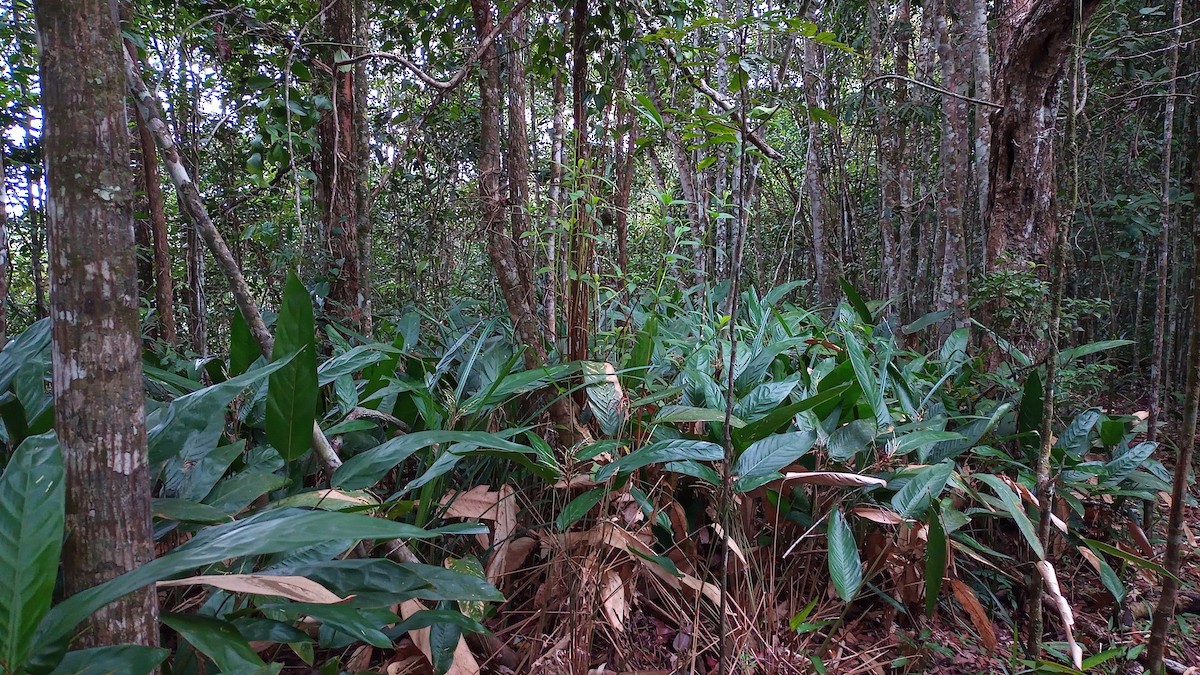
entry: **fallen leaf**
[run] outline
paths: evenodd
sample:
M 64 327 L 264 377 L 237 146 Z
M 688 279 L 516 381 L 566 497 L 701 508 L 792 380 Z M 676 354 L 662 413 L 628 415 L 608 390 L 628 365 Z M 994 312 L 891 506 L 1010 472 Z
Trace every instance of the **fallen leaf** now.
M 895 512 L 881 507 L 873 506 L 861 505 L 853 508 L 851 512 L 858 516 L 880 524 L 893 525 L 898 525 L 904 522 L 903 518 Z
M 996 651 L 998 642 L 993 625 L 984 608 L 971 588 L 963 582 L 957 579 L 951 578 L 950 583 L 955 596 L 959 603 L 967 612 L 972 622 L 979 634 L 985 648 L 990 652 Z
M 623 632 L 628 615 L 628 606 L 626 602 L 625 588 L 622 580 L 615 570 L 610 569 L 604 573 L 601 589 L 602 608 L 609 623 L 614 629 Z
M 334 604 L 347 600 L 330 591 L 320 584 L 302 576 L 279 576 L 256 574 L 231 574 L 229 575 L 203 575 L 174 580 L 157 582 L 157 587 L 176 587 L 202 584 L 232 592 L 285 598 L 300 602 L 306 602 L 320 604 Z

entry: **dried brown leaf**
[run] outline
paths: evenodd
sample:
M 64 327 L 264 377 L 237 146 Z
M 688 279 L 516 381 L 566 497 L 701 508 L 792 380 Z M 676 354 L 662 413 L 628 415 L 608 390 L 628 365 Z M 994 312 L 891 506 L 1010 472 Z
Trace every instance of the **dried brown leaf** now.
M 334 604 L 347 600 L 330 591 L 320 584 L 302 576 L 279 576 L 255 574 L 232 574 L 230 575 L 203 575 L 174 580 L 157 582 L 157 587 L 175 587 L 201 584 L 218 588 L 231 592 L 287 598 L 295 601 L 322 604 Z
M 993 625 L 984 608 L 971 588 L 963 582 L 957 579 L 949 579 L 954 595 L 961 606 L 966 610 L 982 641 L 985 648 L 990 652 L 994 652 L 998 646 L 998 642 Z

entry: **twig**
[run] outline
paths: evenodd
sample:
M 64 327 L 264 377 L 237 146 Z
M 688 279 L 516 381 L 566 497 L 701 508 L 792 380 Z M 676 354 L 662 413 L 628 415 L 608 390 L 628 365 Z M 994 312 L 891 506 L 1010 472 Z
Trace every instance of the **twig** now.
M 882 74 L 868 81 L 864 84 L 864 88 L 869 87 L 879 82 L 886 80 L 900 80 L 949 96 L 962 100 L 998 110 L 1002 110 L 1004 106 L 991 101 L 971 97 L 953 92 L 935 85 L 908 77 L 895 74 Z

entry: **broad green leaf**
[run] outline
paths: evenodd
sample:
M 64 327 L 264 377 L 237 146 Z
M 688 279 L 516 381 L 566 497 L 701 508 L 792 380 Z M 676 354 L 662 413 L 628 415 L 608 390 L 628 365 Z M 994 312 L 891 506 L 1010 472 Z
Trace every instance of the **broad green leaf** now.
M 867 402 L 871 408 L 877 424 L 880 428 L 885 428 L 892 424 L 892 417 L 886 405 L 883 389 L 879 385 L 877 380 L 868 362 L 865 350 L 852 330 L 846 330 L 844 334 L 844 343 L 857 380 Z
M 1133 340 L 1116 339 L 1112 340 L 1098 341 L 1073 348 L 1064 350 L 1060 352 L 1058 362 L 1060 365 L 1067 364 L 1072 361 L 1079 358 L 1096 353 L 1135 344 Z
M 262 349 L 253 336 L 240 311 L 234 311 L 231 320 L 230 328 L 229 377 L 235 377 L 247 372 L 253 363 L 263 354 Z
M 590 409 L 599 425 L 601 432 L 607 436 L 616 435 L 624 423 L 628 408 L 615 372 L 611 364 L 588 361 L 583 361 L 581 365 L 583 372 Z
M 644 323 L 636 338 L 634 346 L 629 357 L 623 366 L 622 381 L 627 389 L 635 389 L 643 386 L 649 366 L 651 366 L 658 328 L 657 317 L 651 316 Z
M 744 396 L 735 402 L 733 411 L 735 416 L 748 423 L 760 419 L 776 408 L 787 399 L 798 383 L 794 381 L 772 382 L 761 383 Z
M 902 517 L 908 519 L 919 519 L 923 517 L 933 500 L 939 496 L 954 470 L 954 462 L 946 461 L 935 465 L 922 468 L 906 482 L 892 498 L 891 503 L 896 512 Z
M 336 380 L 343 375 L 350 375 L 362 372 L 374 365 L 388 360 L 391 356 L 399 351 L 392 347 L 382 344 L 357 345 L 350 350 L 336 356 L 321 364 L 317 370 L 319 386 L 324 386 Z
M 954 372 L 968 358 L 967 349 L 969 342 L 969 328 L 958 328 L 949 335 L 942 346 L 940 354 L 942 363 L 943 373 Z
M 606 491 L 604 487 L 597 487 L 583 493 L 567 504 L 559 514 L 555 522 L 556 527 L 559 531 L 564 532 L 585 515 L 602 499 Z
M 1040 432 L 1044 411 L 1043 403 L 1044 387 L 1039 371 L 1033 370 L 1027 378 L 1023 391 L 1018 416 L 1017 432 L 1027 435 L 1023 442 L 1028 448 L 1039 444 L 1036 435 Z
M 449 671 L 454 662 L 454 654 L 462 635 L 461 629 L 457 625 L 450 623 L 438 623 L 431 626 L 429 636 L 430 649 L 432 653 L 432 664 L 437 675 L 443 675 Z
M 1169 577 L 1179 582 L 1179 578 L 1169 572 L 1162 566 L 1158 564 L 1141 557 L 1100 541 L 1085 538 L 1084 542 L 1095 551 L 1115 556 L 1140 568 L 1151 570 L 1158 574 L 1163 578 Z
M 843 277 L 839 277 L 838 282 L 843 291 L 858 317 L 863 324 L 870 325 L 873 323 L 873 317 L 865 302 L 859 293 L 850 282 Z
M 232 520 L 228 514 L 212 506 L 188 500 L 171 498 L 157 498 L 152 500 L 152 513 L 153 517 L 180 522 L 206 524 L 212 524 L 228 522 Z
M 365 642 L 379 648 L 389 648 L 393 641 L 381 630 L 382 626 L 391 625 L 399 622 L 400 618 L 389 610 L 378 607 L 360 607 L 356 599 L 352 599 L 345 604 L 325 604 L 293 602 L 287 603 L 274 603 L 262 606 L 263 610 L 277 612 L 287 618 L 295 621 L 307 616 L 317 619 L 325 626 L 345 634 L 357 641 Z
M 972 476 L 990 487 L 996 494 L 1007 511 L 1013 518 L 1018 528 L 1040 561 L 1045 559 L 1045 552 L 1037 537 L 1035 527 L 1027 515 L 1019 496 L 1003 481 L 998 477 L 993 475 L 980 473 Z
M 35 359 L 50 348 L 51 340 L 51 323 L 49 317 L 36 322 L 6 345 L 0 353 L 0 392 L 7 391 L 20 370 L 25 364 Z
M 741 429 L 735 428 L 732 432 L 736 447 L 745 447 L 774 433 L 786 424 L 789 424 L 798 413 L 815 408 L 829 402 L 837 401 L 849 388 L 850 384 L 840 384 L 801 401 L 779 407 L 758 421 L 747 424 Z
M 855 597 L 863 582 L 860 556 L 854 535 L 840 510 L 836 509 L 830 513 L 827 532 L 828 544 L 828 566 L 831 580 L 838 594 L 844 601 L 849 602 Z
M 652 464 L 684 460 L 705 461 L 717 461 L 724 458 L 724 451 L 722 447 L 712 442 L 688 439 L 673 439 L 652 443 L 618 459 L 597 471 L 596 480 L 603 481 L 618 473 L 629 473 L 639 468 Z
M 811 450 L 816 440 L 816 433 L 810 430 L 771 435 L 754 443 L 738 456 L 731 472 L 738 477 L 736 489 L 762 477 L 770 475 L 787 466 Z
M 486 532 L 486 527 L 478 525 L 456 525 L 430 530 L 358 514 L 292 509 L 271 509 L 231 523 L 207 528 L 173 551 L 115 579 L 72 596 L 54 607 L 40 625 L 33 642 L 51 650 L 62 640 L 68 637 L 76 625 L 97 610 L 112 601 L 152 583 L 201 566 L 237 557 L 276 553 L 335 540 L 386 539 L 425 539 L 448 535 L 476 534 Z
M 15 451 L 0 478 L 0 671 L 19 672 L 29 652 L 37 627 L 50 608 L 62 544 L 65 513 L 65 476 L 63 462 L 56 437 L 49 433 L 27 438 Z
M 967 439 L 961 433 L 936 430 L 919 430 L 900 436 L 896 442 L 896 448 L 893 454 L 902 456 L 915 449 L 919 450 L 918 455 L 927 454 L 939 443 L 961 441 Z
M 947 537 L 939 515 L 935 508 L 929 511 L 925 569 L 925 614 L 927 618 L 932 618 L 936 609 L 947 562 Z
M 695 477 L 700 479 L 713 485 L 721 485 L 721 479 L 718 473 L 709 465 L 690 460 L 677 461 L 669 462 L 663 465 L 663 470 L 669 472 L 678 473 Z
M 342 596 L 355 595 L 361 598 L 367 594 L 379 595 L 383 606 L 407 599 L 419 599 L 437 602 L 446 601 L 503 602 L 505 597 L 488 582 L 471 575 L 437 566 L 412 563 L 396 563 L 385 558 L 334 560 L 297 566 L 286 573 L 303 576 L 319 583 Z
M 242 391 L 290 363 L 289 359 L 275 362 L 176 399 L 152 420 L 148 419 L 148 439 L 150 463 L 153 468 L 173 458 L 180 464 L 199 461 L 215 448 L 220 440 L 226 421 L 226 408 Z
M 1090 434 L 1103 415 L 1098 408 L 1091 408 L 1078 414 L 1058 438 L 1054 445 L 1055 449 L 1061 449 L 1073 457 L 1080 458 L 1087 452 L 1090 446 Z
M 434 430 L 413 433 L 394 438 L 372 449 L 353 456 L 335 471 L 331 482 L 334 487 L 345 489 L 361 489 L 371 487 L 386 474 L 414 453 L 430 446 L 443 443 L 469 443 L 479 447 L 492 448 L 519 453 L 529 453 L 533 451 L 528 447 L 508 440 L 501 435 L 479 432 Z M 512 435 L 524 431 L 524 429 L 506 430 L 505 435 Z
M 656 424 L 698 422 L 724 422 L 726 417 L 725 411 L 720 410 L 680 405 L 669 405 L 663 407 L 655 417 L 652 423 Z M 745 422 L 734 415 L 730 420 L 730 426 L 736 429 L 746 426 Z
M 1117 485 L 1127 478 L 1147 460 L 1152 456 L 1157 447 L 1157 443 L 1146 441 L 1126 450 L 1113 458 L 1104 465 L 1105 475 L 1102 480 L 1103 485 Z
M 954 458 L 977 444 L 999 421 L 1012 407 L 1012 403 L 1005 403 L 996 407 L 989 416 L 975 420 L 968 424 L 955 430 L 964 437 L 960 440 L 946 440 L 937 443 L 930 448 L 923 448 L 918 454 L 918 458 L 922 463 L 931 464 Z
M 772 362 L 780 355 L 791 349 L 806 344 L 808 337 L 792 337 L 775 341 L 758 351 L 735 377 L 735 390 L 741 392 L 746 390 L 760 381 L 767 372 Z
M 68 652 L 56 668 L 52 671 L 51 675 L 151 675 L 159 666 L 171 653 L 165 649 L 133 645 L 122 645 L 86 649 Z
M 225 621 L 195 614 L 186 614 L 164 613 L 161 618 L 162 622 L 180 634 L 183 638 L 200 652 L 212 660 L 220 672 L 227 673 L 254 672 L 266 665 L 246 640 L 233 625 Z
M 1100 568 L 1099 573 L 1102 583 L 1114 598 L 1115 602 L 1119 604 L 1123 602 L 1127 591 L 1118 574 L 1115 572 L 1101 553 L 1089 545 L 1089 548 L 1095 556 Z
M 490 634 L 490 631 L 475 619 L 453 610 L 422 610 L 415 613 L 407 619 L 386 631 L 389 637 L 394 640 L 408 631 L 417 630 L 439 624 L 452 624 L 457 626 L 464 632 Z
M 454 571 L 481 579 L 486 579 L 486 573 L 480 560 L 476 556 L 468 555 L 461 558 L 452 557 L 448 559 L 447 566 Z M 472 622 L 480 622 L 486 618 L 487 605 L 483 602 L 475 601 L 458 601 L 460 616 L 465 616 L 470 618 Z M 453 619 L 450 623 L 457 623 Z M 459 614 L 452 611 L 451 614 Z
M 289 272 L 287 283 L 276 325 L 275 343 L 272 353 L 272 362 L 295 355 L 286 365 L 269 376 L 265 427 L 268 440 L 286 461 L 298 459 L 310 449 L 319 394 L 313 308 L 308 291 L 293 272 Z
M 865 419 L 859 419 L 851 422 L 834 430 L 827 441 L 827 451 L 830 459 L 840 462 L 848 462 L 858 453 L 866 448 L 875 438 L 875 424 Z

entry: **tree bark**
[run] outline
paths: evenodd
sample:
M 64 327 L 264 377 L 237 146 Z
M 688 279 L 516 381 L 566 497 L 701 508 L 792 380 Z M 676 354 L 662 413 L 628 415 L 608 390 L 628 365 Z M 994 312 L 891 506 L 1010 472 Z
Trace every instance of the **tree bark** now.
M 816 301 L 822 306 L 831 306 L 836 302 L 837 274 L 834 252 L 830 245 L 829 221 L 826 197 L 825 175 L 821 165 L 824 153 L 821 123 L 813 116 L 808 114 L 806 123 L 808 135 L 805 163 L 805 185 L 809 206 L 809 216 L 812 238 L 813 281 L 816 289 Z M 822 65 L 817 46 L 813 40 L 805 40 L 803 48 L 805 94 L 806 104 L 810 109 L 825 107 L 825 102 L 822 94 L 824 87 L 820 81 Z
M 51 259 L 52 351 L 56 427 L 67 470 L 67 535 L 63 556 L 65 593 L 70 596 L 151 561 L 154 555 L 141 360 L 129 149 L 121 39 L 115 4 L 107 0 L 41 0 L 36 7 L 41 53 L 41 78 Z M 113 602 L 87 619 L 79 641 L 82 647 L 131 643 L 156 646 L 158 639 L 157 603 L 152 585 Z
M 567 356 L 574 361 L 586 360 L 589 355 L 592 289 L 585 279 L 590 275 L 594 250 L 593 236 L 595 228 L 591 201 L 591 162 L 588 138 L 587 102 L 588 78 L 586 38 L 588 23 L 588 0 L 575 0 L 571 16 L 572 66 L 571 81 L 572 89 L 575 183 L 578 197 L 575 201 L 575 221 L 570 233 L 568 250 L 573 277 L 567 280 Z M 584 405 L 586 394 L 582 389 L 574 395 L 578 405 Z
M 152 255 L 152 270 L 156 311 L 158 315 L 159 337 L 173 348 L 177 346 L 177 331 L 174 315 L 174 295 L 169 236 L 158 168 L 157 152 L 153 135 L 135 104 L 133 108 L 138 129 L 142 176 L 150 222 L 150 240 Z M 126 47 L 131 57 L 136 59 L 136 50 L 127 40 Z
M 560 265 L 561 248 L 559 244 L 563 236 L 561 218 L 563 201 L 565 194 L 564 184 L 565 88 L 561 72 L 556 70 L 552 79 L 552 98 L 551 161 L 547 210 L 548 230 L 546 253 L 548 270 L 544 300 L 545 325 L 548 343 L 556 345 L 558 337 L 558 299 L 560 290 L 565 284 L 565 278 L 560 285 Z
M 318 127 L 320 143 L 320 181 L 326 197 L 324 223 L 331 275 L 329 301 L 331 313 L 352 330 L 362 332 L 365 323 L 369 325 L 361 283 L 361 265 L 358 233 L 360 226 L 358 211 L 362 186 L 359 181 L 358 132 L 356 128 L 356 115 L 355 66 L 343 67 L 334 66 L 331 96 L 332 108 L 323 115 Z M 325 38 L 329 43 L 329 61 L 336 64 L 339 50 L 350 56 L 356 51 L 354 0 L 326 0 L 323 4 Z
M 943 340 L 955 329 L 969 325 L 966 269 L 967 259 L 964 213 L 968 158 L 967 104 L 960 96 L 967 96 L 968 71 L 960 23 L 951 31 L 948 16 L 952 9 L 950 2 L 942 2 L 936 21 L 937 42 L 944 87 L 958 96 L 942 95 L 942 130 L 939 157 L 943 186 L 939 193 L 939 223 L 944 233 L 940 279 L 935 305 L 937 311 L 950 310 L 954 313 L 939 324 L 939 332 Z
M 1055 237 L 1054 197 L 1055 175 L 1054 147 L 1056 122 L 1066 61 L 1074 31 L 1075 0 L 1045 0 L 1041 2 L 1009 2 L 998 23 L 996 52 L 999 56 L 994 89 L 998 104 L 1004 106 L 992 118 L 989 194 L 990 215 L 985 262 L 988 270 L 1025 270 L 1029 263 L 1040 263 L 1039 273 L 1044 277 L 1051 245 Z M 1082 21 L 1085 26 L 1101 1 L 1082 0 Z

